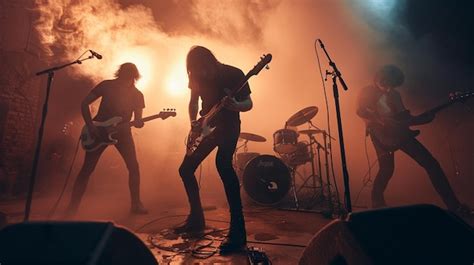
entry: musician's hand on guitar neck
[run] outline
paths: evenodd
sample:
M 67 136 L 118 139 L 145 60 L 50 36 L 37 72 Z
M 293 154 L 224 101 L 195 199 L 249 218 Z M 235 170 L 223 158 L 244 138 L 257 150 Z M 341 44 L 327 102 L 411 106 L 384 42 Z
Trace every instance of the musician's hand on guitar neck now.
M 415 117 L 414 118 L 414 125 L 425 124 L 431 122 L 435 118 L 435 114 L 431 112 L 428 112 L 424 113 Z
M 224 101 L 224 107 L 232 111 L 237 111 L 237 112 L 241 111 L 240 103 L 234 98 L 230 97 L 226 97 Z
M 134 120 L 133 122 L 133 126 L 137 128 L 141 128 L 144 127 L 144 123 L 143 120 L 139 119 L 141 120 Z

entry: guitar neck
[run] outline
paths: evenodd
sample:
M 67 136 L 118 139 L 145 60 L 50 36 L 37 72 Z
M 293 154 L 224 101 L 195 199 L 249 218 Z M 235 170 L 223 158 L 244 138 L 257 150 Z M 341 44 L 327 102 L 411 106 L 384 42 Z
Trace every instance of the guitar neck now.
M 224 104 L 225 96 L 221 101 L 214 106 L 204 117 L 208 117 L 206 118 L 211 119 L 224 107 Z M 235 89 L 231 90 L 230 95 L 229 93 L 228 97 L 234 97 L 248 82 L 248 81 L 252 75 L 249 73 L 247 73 L 247 74 L 243 80 L 241 82 Z
M 455 103 L 457 101 L 450 101 L 452 102 L 448 102 L 433 108 L 429 110 L 424 112 L 423 114 L 422 112 L 422 115 L 430 113 L 435 114 L 440 111 L 449 106 Z
M 147 122 L 155 119 L 163 117 L 162 116 L 162 114 L 156 114 L 154 115 L 148 116 L 141 119 L 143 122 Z M 131 127 L 133 126 L 133 122 L 131 121 L 117 125 L 119 126 L 116 127 Z

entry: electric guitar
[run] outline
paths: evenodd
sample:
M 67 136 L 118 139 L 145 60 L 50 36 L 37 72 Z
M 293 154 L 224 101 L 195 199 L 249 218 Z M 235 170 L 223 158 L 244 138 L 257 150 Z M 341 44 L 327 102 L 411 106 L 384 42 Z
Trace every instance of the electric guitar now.
M 196 123 L 190 131 L 187 138 L 186 151 L 186 155 L 191 155 L 198 147 L 202 141 L 214 131 L 215 127 L 210 126 L 211 121 L 215 118 L 218 113 L 224 108 L 224 102 L 229 98 L 234 97 L 245 85 L 252 76 L 257 75 L 264 67 L 268 69 L 268 65 L 272 59 L 272 54 L 266 54 L 261 57 L 259 62 L 248 72 L 243 80 L 233 89 L 229 91 L 228 95 L 221 99 L 217 104 L 213 106 L 209 112 L 199 118 Z
M 382 147 L 386 151 L 392 152 L 400 148 L 401 145 L 410 139 L 419 136 L 420 130 L 413 130 L 409 127 L 415 125 L 414 117 L 413 117 L 407 112 L 403 112 L 394 117 L 395 122 L 383 122 L 384 118 L 380 119 L 383 121 L 373 123 L 369 127 L 369 131 L 375 143 Z M 473 96 L 474 96 L 474 92 L 468 92 L 470 93 L 456 94 L 451 94 L 449 101 L 422 113 L 418 116 L 429 115 L 433 115 L 447 107 L 457 102 L 464 101 Z
M 93 136 L 86 125 L 82 128 L 81 136 L 80 136 L 82 148 L 88 152 L 94 151 L 103 146 L 108 145 L 112 145 L 117 144 L 118 140 L 112 137 L 117 133 L 120 128 L 126 127 L 130 127 L 134 125 L 134 121 L 126 122 L 122 122 L 122 117 L 117 116 L 102 122 L 93 121 L 94 125 L 97 126 L 99 132 L 97 137 Z M 164 120 L 170 117 L 176 116 L 176 111 L 173 109 L 165 109 L 158 114 L 157 114 L 140 119 L 144 122 L 147 122 L 155 119 L 160 118 Z

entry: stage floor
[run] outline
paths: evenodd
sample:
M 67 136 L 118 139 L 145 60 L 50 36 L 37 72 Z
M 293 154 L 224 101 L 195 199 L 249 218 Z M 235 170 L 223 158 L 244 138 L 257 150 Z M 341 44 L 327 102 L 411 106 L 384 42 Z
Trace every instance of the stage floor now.
M 150 211 L 149 215 L 132 216 L 124 209 L 113 212 L 101 211 L 97 203 L 91 206 L 92 198 L 88 198 L 75 218 L 66 220 L 70 221 L 77 220 L 84 221 L 89 220 L 112 221 L 116 224 L 127 228 L 141 238 L 150 249 L 160 264 L 249 264 L 246 253 L 227 256 L 221 256 L 217 253 L 207 258 L 197 257 L 210 255 L 213 249 L 219 245 L 226 231 L 220 231 L 228 228 L 229 215 L 226 206 L 221 203 L 210 204 L 203 197 L 208 236 L 196 243 L 200 245 L 210 244 L 202 252 L 194 255 L 190 253 L 196 240 L 186 240 L 170 233 L 169 229 L 183 221 L 186 216 L 187 208 L 184 204 L 179 207 L 163 207 L 147 205 Z M 245 214 L 249 247 L 255 247 L 264 251 L 273 264 L 297 264 L 302 252 L 314 234 L 331 220 L 318 213 L 282 210 L 275 207 L 265 207 L 247 204 L 244 209 Z M 19 201 L 0 202 L 0 210 L 8 214 L 10 223 L 22 221 L 23 203 Z M 53 202 L 53 198 L 44 198 L 35 200 L 32 220 L 44 220 Z M 64 220 L 59 210 L 52 220 Z M 85 209 L 87 204 L 93 210 Z

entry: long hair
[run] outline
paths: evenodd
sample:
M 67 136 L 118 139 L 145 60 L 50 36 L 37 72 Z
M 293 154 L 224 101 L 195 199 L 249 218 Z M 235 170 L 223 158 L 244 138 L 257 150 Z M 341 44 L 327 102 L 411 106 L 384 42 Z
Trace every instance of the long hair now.
M 398 66 L 391 64 L 387 65 L 385 65 L 378 70 L 375 75 L 374 80 L 376 84 L 379 83 L 386 86 L 395 87 L 401 86 L 404 82 L 405 77 L 403 72 L 402 71 Z
M 212 52 L 208 49 L 202 46 L 193 46 L 188 53 L 187 56 L 186 60 L 186 64 L 188 75 L 191 75 L 192 72 L 201 67 L 208 65 L 215 65 L 219 64 L 219 62 Z
M 120 65 L 119 69 L 115 72 L 114 76 L 117 78 L 133 79 L 136 82 L 141 76 L 135 64 L 128 62 Z

